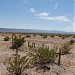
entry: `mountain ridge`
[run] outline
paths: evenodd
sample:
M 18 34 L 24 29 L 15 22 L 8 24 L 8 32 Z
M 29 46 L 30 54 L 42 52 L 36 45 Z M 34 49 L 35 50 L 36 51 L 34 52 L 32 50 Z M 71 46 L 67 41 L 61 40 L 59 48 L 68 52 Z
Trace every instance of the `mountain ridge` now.
M 22 29 L 10 28 L 0 28 L 0 32 L 8 32 L 21 33 L 53 33 L 66 34 L 75 34 L 75 32 L 69 32 L 63 31 L 51 30 L 45 30 L 33 29 Z

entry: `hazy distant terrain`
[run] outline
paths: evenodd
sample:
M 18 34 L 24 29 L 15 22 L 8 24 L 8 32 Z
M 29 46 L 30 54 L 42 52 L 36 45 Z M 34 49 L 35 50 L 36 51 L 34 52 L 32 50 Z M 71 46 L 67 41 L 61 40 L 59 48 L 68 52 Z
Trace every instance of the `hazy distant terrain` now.
M 69 32 L 59 31 L 53 30 L 49 31 L 47 30 L 43 30 L 31 29 L 15 29 L 9 28 L 11 29 L 4 28 L 0 28 L 0 32 L 11 32 L 24 33 L 54 33 L 67 34 L 75 34 L 75 32 Z

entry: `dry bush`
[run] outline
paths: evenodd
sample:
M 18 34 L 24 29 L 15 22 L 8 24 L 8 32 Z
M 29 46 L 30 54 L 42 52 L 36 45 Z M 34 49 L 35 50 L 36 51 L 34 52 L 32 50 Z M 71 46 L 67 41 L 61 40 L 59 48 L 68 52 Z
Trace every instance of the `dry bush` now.
M 10 38 L 7 36 L 4 38 L 4 41 L 9 41 Z

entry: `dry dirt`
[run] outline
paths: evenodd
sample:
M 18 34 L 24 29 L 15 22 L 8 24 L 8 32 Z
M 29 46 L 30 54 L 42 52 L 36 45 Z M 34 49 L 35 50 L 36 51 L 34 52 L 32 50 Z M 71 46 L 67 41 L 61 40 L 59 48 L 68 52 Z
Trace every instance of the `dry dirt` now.
M 43 70 L 40 70 L 36 71 L 36 67 L 35 67 L 31 69 L 27 69 L 26 71 L 28 74 L 29 75 L 75 75 L 75 42 L 72 46 L 72 48 L 70 52 L 70 54 L 64 55 L 61 56 L 61 65 L 59 66 L 55 64 L 51 65 L 47 65 L 50 66 L 50 71 L 43 72 Z M 46 38 L 42 38 L 42 36 L 38 35 L 34 36 L 29 37 L 31 38 L 26 38 L 26 42 L 24 44 L 21 48 L 22 51 L 19 52 L 20 55 L 25 55 L 28 48 L 27 46 L 27 42 L 30 41 L 31 45 L 33 41 L 34 42 L 36 43 L 36 46 L 39 45 L 45 44 L 45 46 L 49 46 L 50 48 L 54 45 L 56 45 L 60 46 L 64 43 L 69 41 L 70 40 L 74 38 L 71 37 L 63 39 L 59 38 L 61 37 L 56 36 L 53 38 L 49 36 Z M 9 75 L 7 70 L 6 69 L 6 65 L 4 64 L 6 60 L 14 54 L 15 54 L 15 50 L 12 50 L 10 47 L 12 46 L 11 42 L 11 39 L 10 40 L 10 41 L 3 41 L 3 40 L 5 36 L 9 36 L 11 38 L 11 35 L 12 34 L 4 34 L 0 33 L 0 75 Z M 24 34 L 23 36 L 25 36 Z

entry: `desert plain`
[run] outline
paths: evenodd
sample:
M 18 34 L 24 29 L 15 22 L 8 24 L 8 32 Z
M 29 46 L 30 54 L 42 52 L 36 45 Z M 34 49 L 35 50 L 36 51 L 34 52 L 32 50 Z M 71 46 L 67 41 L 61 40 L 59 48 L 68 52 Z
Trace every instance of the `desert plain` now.
M 50 70 L 46 70 L 45 73 L 42 69 L 36 70 L 37 66 L 30 68 L 29 68 L 24 71 L 28 74 L 26 75 L 75 75 L 75 41 L 71 46 L 71 48 L 68 54 L 61 55 L 61 59 L 60 66 L 56 64 L 48 64 L 46 65 L 50 67 Z M 65 43 L 70 41 L 71 40 L 75 40 L 72 35 L 69 37 L 64 38 L 64 40 L 61 36 L 60 38 L 59 36 L 54 34 L 54 37 L 50 37 L 50 33 L 46 38 L 42 38 L 44 37 L 38 34 L 34 35 L 35 34 L 28 34 L 31 36 L 28 38 L 27 39 L 26 34 L 20 34 L 16 33 L 15 35 L 17 36 L 21 35 L 21 36 L 25 37 L 26 42 L 20 47 L 19 53 L 22 57 L 23 56 L 27 54 L 29 49 L 27 44 L 28 44 L 29 41 L 31 43 L 29 44 L 35 43 L 35 46 L 39 46 L 38 45 L 40 46 L 44 44 L 44 46 L 51 48 L 55 45 L 57 45 L 59 47 L 63 45 Z M 0 75 L 10 75 L 7 69 L 5 68 L 7 68 L 5 63 L 8 58 L 13 56 L 15 53 L 15 49 L 11 49 L 12 43 L 12 33 L 0 33 Z M 11 37 L 10 38 L 10 40 L 8 41 L 4 41 L 4 38 L 7 36 Z M 58 61 L 58 57 L 57 57 L 55 62 L 57 63 Z

